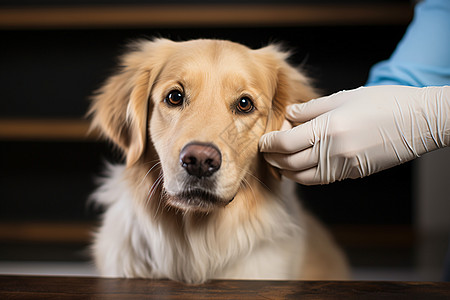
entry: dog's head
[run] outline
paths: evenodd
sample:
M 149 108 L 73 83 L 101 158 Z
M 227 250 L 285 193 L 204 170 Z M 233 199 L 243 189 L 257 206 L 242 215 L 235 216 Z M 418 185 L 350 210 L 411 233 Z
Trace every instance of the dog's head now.
M 209 212 L 216 208 L 226 206 L 244 186 L 248 176 L 254 176 L 261 161 L 258 149 L 258 139 L 266 132 L 279 129 L 284 119 L 285 107 L 289 104 L 306 101 L 316 96 L 306 77 L 286 62 L 287 54 L 274 45 L 255 50 L 228 41 L 210 40 L 196 40 L 184 42 L 173 42 L 162 38 L 152 41 L 140 41 L 134 44 L 129 52 L 121 58 L 121 70 L 110 78 L 95 96 L 90 112 L 93 116 L 93 126 L 98 128 L 124 151 L 128 168 L 143 167 L 150 171 L 158 159 L 162 166 L 164 198 L 169 205 L 185 210 Z

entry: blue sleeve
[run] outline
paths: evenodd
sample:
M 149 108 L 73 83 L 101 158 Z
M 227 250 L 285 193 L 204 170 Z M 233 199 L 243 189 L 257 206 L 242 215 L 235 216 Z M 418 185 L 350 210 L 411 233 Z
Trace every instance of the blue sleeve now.
M 390 58 L 373 66 L 370 72 L 367 85 L 403 85 L 420 87 L 427 86 L 435 86 L 450 85 L 450 0 L 427 0 L 416 5 L 414 18 L 401 41 Z

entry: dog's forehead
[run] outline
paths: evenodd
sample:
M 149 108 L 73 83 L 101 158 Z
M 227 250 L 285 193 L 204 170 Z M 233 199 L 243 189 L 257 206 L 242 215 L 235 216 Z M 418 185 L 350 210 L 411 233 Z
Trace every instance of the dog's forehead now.
M 192 42 L 180 43 L 177 45 L 176 49 L 168 59 L 167 63 L 173 67 L 183 70 L 195 71 L 198 70 L 211 71 L 207 68 L 218 71 L 223 70 L 235 70 L 240 69 L 244 71 L 247 69 L 253 69 L 256 67 L 251 68 L 252 63 L 251 50 L 245 46 L 224 41 L 201 40 Z
M 227 41 L 205 40 L 196 40 L 187 42 L 177 43 L 176 49 L 167 59 L 161 75 L 166 79 L 173 79 L 177 78 L 181 81 L 186 80 L 188 81 L 201 78 L 208 79 L 212 79 L 239 84 L 246 83 L 259 83 L 265 85 L 267 71 L 254 57 L 253 50 L 243 45 Z M 234 86 L 232 83 L 227 86 Z M 207 79 L 202 82 L 207 82 Z

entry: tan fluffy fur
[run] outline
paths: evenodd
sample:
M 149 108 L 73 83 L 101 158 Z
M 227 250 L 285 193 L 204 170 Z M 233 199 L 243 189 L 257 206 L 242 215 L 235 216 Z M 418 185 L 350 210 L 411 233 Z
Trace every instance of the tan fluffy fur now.
M 121 69 L 107 81 L 94 97 L 90 112 L 93 126 L 122 149 L 126 159 L 126 165 L 110 166 L 108 175 L 93 197 L 106 208 L 103 223 L 96 236 L 93 248 L 95 260 L 101 274 L 107 276 L 161 278 L 168 278 L 189 283 L 200 283 L 213 278 L 261 279 L 345 279 L 348 275 L 348 269 L 343 255 L 324 228 L 310 215 L 303 210 L 294 195 L 293 184 L 275 177 L 257 149 L 259 137 L 266 132 L 279 129 L 284 118 L 285 107 L 289 104 L 306 101 L 316 96 L 306 77 L 286 62 L 287 54 L 274 45 L 254 50 L 233 42 L 214 40 L 196 40 L 185 42 L 174 42 L 163 39 L 136 42 L 121 60 Z M 186 172 L 179 163 L 180 150 L 191 141 L 215 144 L 222 154 L 222 167 L 209 180 L 214 183 L 209 191 L 220 200 L 213 203 L 205 199 L 181 199 L 175 195 L 189 188 Z M 168 106 L 163 100 L 172 89 L 184 90 L 186 101 L 182 108 Z M 235 103 L 242 96 L 249 96 L 257 108 L 249 114 L 240 114 L 235 111 Z

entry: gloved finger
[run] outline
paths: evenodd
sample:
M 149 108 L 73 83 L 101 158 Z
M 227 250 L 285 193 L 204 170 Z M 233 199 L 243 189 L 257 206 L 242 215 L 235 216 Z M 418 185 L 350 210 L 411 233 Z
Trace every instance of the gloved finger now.
M 287 106 L 286 111 L 286 118 L 291 121 L 294 122 L 304 123 L 317 117 L 318 116 L 330 111 L 341 105 L 349 96 L 347 91 L 340 91 L 340 92 L 327 96 L 311 100 L 305 103 L 294 104 Z
M 317 185 L 327 183 L 325 182 L 321 182 L 319 177 L 317 173 L 317 167 L 314 167 L 309 169 L 298 172 L 298 171 L 281 170 L 280 173 L 287 178 L 288 178 L 298 183 L 305 185 Z
M 280 169 L 292 171 L 299 171 L 308 169 L 314 167 L 318 165 L 318 153 L 312 146 L 302 151 L 292 154 L 268 153 L 264 153 L 264 157 L 267 162 L 272 165 Z
M 312 146 L 315 140 L 315 137 L 311 122 L 307 122 L 289 130 L 283 131 L 275 131 L 265 134 L 260 138 L 259 143 L 260 151 L 263 152 L 288 153 L 293 153 L 298 152 Z

